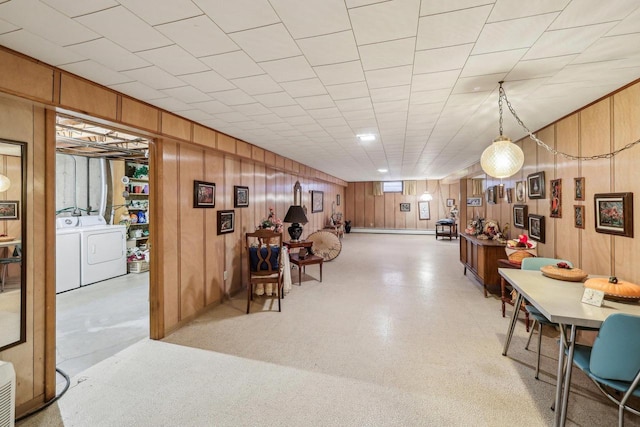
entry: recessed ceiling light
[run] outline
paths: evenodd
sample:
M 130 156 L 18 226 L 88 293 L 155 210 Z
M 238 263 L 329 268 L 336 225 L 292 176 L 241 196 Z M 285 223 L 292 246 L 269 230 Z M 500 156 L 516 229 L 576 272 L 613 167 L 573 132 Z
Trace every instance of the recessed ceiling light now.
M 374 134 L 358 134 L 357 136 L 360 140 L 361 142 L 365 142 L 374 141 L 376 138 Z
M 380 168 L 382 169 L 378 169 L 378 172 L 383 173 L 389 172 L 388 171 L 388 169 Z

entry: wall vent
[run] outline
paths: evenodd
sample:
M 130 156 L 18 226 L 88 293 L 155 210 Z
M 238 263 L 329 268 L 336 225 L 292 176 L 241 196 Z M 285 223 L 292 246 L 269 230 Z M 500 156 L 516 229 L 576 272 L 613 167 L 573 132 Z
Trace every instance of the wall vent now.
M 0 361 L 0 427 L 14 427 L 15 423 L 15 404 L 16 382 L 15 372 L 12 364 L 7 362 Z

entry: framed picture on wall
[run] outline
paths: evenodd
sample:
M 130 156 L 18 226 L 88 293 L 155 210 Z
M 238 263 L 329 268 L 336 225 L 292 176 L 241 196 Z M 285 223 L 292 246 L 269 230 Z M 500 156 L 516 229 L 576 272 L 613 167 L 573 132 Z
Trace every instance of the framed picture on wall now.
M 583 177 L 577 177 L 579 178 L 574 178 L 574 200 L 579 201 L 584 201 L 585 199 L 585 178 Z
M 523 229 L 527 228 L 528 209 L 527 205 L 514 205 L 513 210 L 513 223 L 515 227 Z
M 194 193 L 193 208 L 211 208 L 215 207 L 215 190 L 216 188 L 215 183 L 211 183 L 202 181 L 194 181 Z
M 585 215 L 584 206 L 582 205 L 575 205 L 573 206 L 574 210 L 574 226 L 577 228 L 584 229 L 585 227 Z
M 419 203 L 418 201 L 419 211 L 419 219 L 422 220 L 429 220 L 430 218 L 430 209 L 429 202 L 427 201 L 420 201 Z
M 487 202 L 489 204 L 496 204 L 497 194 L 497 186 L 492 186 L 488 187 L 486 192 Z
M 234 232 L 235 226 L 235 210 L 221 210 L 217 212 L 217 235 Z
M 506 191 L 506 195 L 507 203 L 509 204 L 513 203 L 513 188 L 507 188 Z
M 322 212 L 323 210 L 323 194 L 325 194 L 321 191 L 311 191 L 312 205 L 312 213 L 318 212 Z
M 0 201 L 0 219 L 5 220 L 15 220 L 19 219 L 19 201 Z
M 530 199 L 545 199 L 545 176 L 544 172 L 537 172 L 527 176 L 527 189 L 528 195 Z
M 628 192 L 626 193 L 606 193 L 594 195 L 595 209 L 595 217 L 596 231 L 600 233 L 618 235 L 626 237 L 633 237 L 633 193 Z
M 245 186 L 234 186 L 234 207 L 249 207 L 249 188 Z
M 482 197 L 468 197 L 466 202 L 467 206 L 474 207 L 478 207 L 482 206 Z
M 410 212 L 410 203 L 400 203 L 400 211 L 403 212 Z
M 336 205 L 339 206 L 340 206 L 341 202 L 341 198 L 340 194 L 337 194 L 336 197 Z
M 562 218 L 562 183 L 561 179 L 550 180 L 551 193 L 550 214 L 551 218 Z
M 524 203 L 526 194 L 525 193 L 525 181 L 517 181 L 516 184 L 515 188 L 516 196 L 516 202 L 520 203 Z
M 446 201 L 446 206 L 449 207 L 453 207 L 455 204 L 455 199 L 449 198 Z
M 545 217 L 540 215 L 530 214 L 528 216 L 528 227 L 529 237 L 541 243 L 545 243 Z

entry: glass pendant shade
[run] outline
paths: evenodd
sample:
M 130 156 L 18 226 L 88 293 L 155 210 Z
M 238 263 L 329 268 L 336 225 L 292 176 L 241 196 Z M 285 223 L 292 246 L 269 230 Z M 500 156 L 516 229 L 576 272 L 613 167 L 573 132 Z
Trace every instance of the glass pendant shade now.
M 7 176 L 0 174 L 0 192 L 3 192 L 8 190 L 11 184 L 11 182 L 9 178 Z
M 506 178 L 512 176 L 522 168 L 524 161 L 524 154 L 521 148 L 517 145 L 512 143 L 510 139 L 501 135 L 495 139 L 491 145 L 485 149 L 482 154 L 480 163 L 482 168 L 487 175 L 497 178 Z

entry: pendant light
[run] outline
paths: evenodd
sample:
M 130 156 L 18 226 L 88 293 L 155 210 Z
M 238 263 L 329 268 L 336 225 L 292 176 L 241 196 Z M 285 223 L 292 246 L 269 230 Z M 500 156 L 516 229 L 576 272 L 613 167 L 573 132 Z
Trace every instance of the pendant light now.
M 481 156 L 481 166 L 484 172 L 488 175 L 497 178 L 506 178 L 512 176 L 522 168 L 524 161 L 524 154 L 521 148 L 515 144 L 507 137 L 503 135 L 503 116 L 502 101 L 504 94 L 502 86 L 503 81 L 501 80 L 499 90 L 499 135 L 490 146 L 485 149 Z
M 6 191 L 10 188 L 11 182 L 9 178 L 7 176 L 0 174 L 0 192 L 2 192 Z

